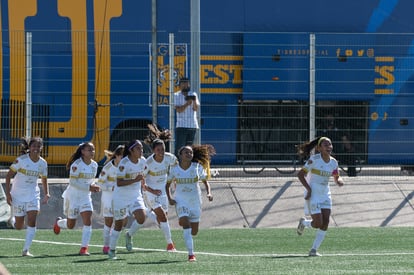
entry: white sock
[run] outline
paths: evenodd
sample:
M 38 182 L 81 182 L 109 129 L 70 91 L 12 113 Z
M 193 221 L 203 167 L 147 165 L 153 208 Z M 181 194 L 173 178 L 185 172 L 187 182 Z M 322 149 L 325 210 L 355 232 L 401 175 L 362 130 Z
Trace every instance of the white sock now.
M 13 229 L 15 229 L 15 224 L 16 220 L 15 222 L 15 218 L 16 217 L 12 216 L 9 221 L 9 222 Z
M 160 227 L 164 234 L 165 238 L 167 242 L 167 244 L 168 244 L 172 243 L 171 234 L 170 226 L 169 225 L 168 221 L 166 222 L 162 222 L 160 223 Z
M 28 250 L 29 250 L 30 247 L 35 236 L 36 232 L 36 227 L 31 227 L 27 226 L 26 233 L 26 237 L 24 246 L 23 251 Z
M 58 226 L 62 229 L 66 229 L 68 228 L 67 225 L 67 219 L 62 219 L 57 221 Z
M 194 250 L 193 239 L 191 233 L 191 228 L 186 228 L 188 229 L 184 229 L 183 234 L 184 239 L 185 243 L 186 246 L 188 250 L 188 254 L 190 255 L 194 255 Z
M 91 238 L 92 230 L 92 226 L 86 226 L 84 225 L 82 229 L 82 247 L 87 247 L 89 244 Z
M 111 228 L 106 225 L 104 225 L 103 234 L 104 246 L 109 246 L 111 232 Z
M 134 220 L 129 229 L 127 233 L 132 237 L 139 229 L 140 228 L 144 225 L 143 224 L 139 224 L 136 220 Z
M 113 230 L 110 236 L 110 239 L 109 246 L 111 250 L 116 250 L 116 246 L 121 232 L 119 231 Z
M 318 229 L 316 235 L 314 242 L 312 246 L 312 249 L 318 250 L 326 235 L 327 231 L 325 231 Z
M 110 238 L 109 239 L 109 247 L 111 250 L 115 250 L 116 248 L 116 246 L 118 242 L 119 236 L 121 233 L 121 231 L 116 231 L 115 229 L 111 231 L 113 232 L 112 233 Z
M 311 224 L 312 220 L 309 220 L 305 219 L 302 223 L 306 228 L 310 228 L 311 226 Z
M 149 219 L 158 224 L 157 217 L 155 213 L 151 209 L 147 208 L 146 210 L 146 214 Z

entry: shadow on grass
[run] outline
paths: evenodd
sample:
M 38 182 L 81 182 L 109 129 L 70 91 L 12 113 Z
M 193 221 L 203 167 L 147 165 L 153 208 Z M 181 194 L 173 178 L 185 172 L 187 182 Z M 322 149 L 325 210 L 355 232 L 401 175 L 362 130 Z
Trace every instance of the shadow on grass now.
M 115 260 L 109 259 L 108 256 L 100 252 L 92 253 L 88 256 L 79 255 L 79 253 L 63 254 L 56 255 L 56 254 L 51 255 L 51 254 L 34 255 L 34 257 L 24 257 L 19 254 L 11 255 L 0 255 L 0 260 L 14 259 L 23 258 L 36 260 L 51 259 L 66 258 L 73 263 L 89 263 L 111 261 L 121 262 L 130 260 L 127 257 L 123 259 L 123 255 L 145 254 L 156 253 L 160 253 L 156 251 L 134 251 L 130 252 L 126 251 L 120 251 L 116 253 L 117 259 Z M 181 262 L 182 261 L 175 261 L 161 260 L 159 261 L 149 262 L 145 262 L 129 263 L 132 264 L 156 265 L 159 264 L 169 264 Z
M 51 255 L 44 254 L 42 255 L 35 255 L 32 257 L 24 257 L 20 255 L 6 256 L 0 256 L 0 259 L 8 259 L 17 258 L 36 259 L 54 258 L 58 258 L 77 257 L 88 258 L 91 256 L 82 256 L 77 253 L 75 254 L 69 254 Z M 98 255 L 98 254 L 99 253 L 95 254 Z M 91 255 L 93 255 L 92 253 Z
M 172 260 L 174 261 L 168 260 L 158 260 L 160 261 L 148 262 L 138 262 L 130 263 L 128 264 L 135 265 L 152 265 L 169 264 L 180 263 L 184 261 Z
M 267 256 L 262 258 L 273 259 L 285 259 L 302 258 L 311 258 L 307 255 L 276 255 L 272 256 Z
M 92 258 L 92 259 L 88 257 L 84 257 L 83 259 L 85 260 L 76 260 L 72 262 L 75 263 L 86 263 L 103 262 L 109 260 L 108 257 L 104 257 L 99 259 L 96 259 Z M 117 261 L 122 261 L 122 259 L 117 259 Z
M 145 252 L 139 251 L 134 251 L 130 252 L 126 251 L 119 251 L 121 252 L 116 252 L 117 260 L 109 259 L 107 255 L 100 253 L 93 253 L 92 252 L 90 256 L 81 256 L 78 254 L 66 255 L 69 256 L 76 256 L 81 258 L 78 260 L 73 261 L 73 263 L 89 263 L 98 262 L 111 261 L 118 262 L 131 260 L 127 258 L 123 258 L 123 256 L 130 255 L 139 254 L 143 254 L 156 253 L 156 251 L 143 251 Z M 161 264 L 164 262 L 162 261 L 158 262 L 150 263 L 138 263 L 141 264 Z M 102 258 L 96 259 L 95 256 L 102 256 Z M 134 264 L 136 263 L 131 263 Z

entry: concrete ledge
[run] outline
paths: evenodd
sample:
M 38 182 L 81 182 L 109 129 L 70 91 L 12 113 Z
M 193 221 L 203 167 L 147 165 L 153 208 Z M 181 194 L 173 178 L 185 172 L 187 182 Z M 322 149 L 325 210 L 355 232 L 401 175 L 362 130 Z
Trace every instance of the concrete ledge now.
M 220 175 L 210 180 L 214 199 L 211 203 L 206 200 L 204 187 L 202 185 L 202 191 L 204 203 L 200 226 L 204 228 L 261 228 L 280 227 L 295 228 L 299 219 L 303 214 L 303 187 L 295 176 L 243 177 L 224 177 Z M 330 226 L 346 227 L 351 226 L 414 226 L 414 191 L 412 177 L 407 175 L 365 176 L 344 177 L 345 186 L 340 188 L 332 184 L 331 188 L 333 201 L 333 206 Z M 61 196 L 67 185 L 69 179 L 49 179 L 51 198 L 47 205 L 42 205 L 38 220 L 38 228 L 46 228 L 51 229 L 56 217 L 62 216 L 63 200 Z M 92 195 L 95 210 L 93 216 L 93 228 L 103 228 L 103 218 L 100 214 L 100 192 Z M 179 228 L 174 207 L 170 207 L 169 215 L 171 228 Z M 148 220 L 144 223 L 146 228 L 157 228 L 156 224 Z M 78 226 L 82 225 L 79 220 Z

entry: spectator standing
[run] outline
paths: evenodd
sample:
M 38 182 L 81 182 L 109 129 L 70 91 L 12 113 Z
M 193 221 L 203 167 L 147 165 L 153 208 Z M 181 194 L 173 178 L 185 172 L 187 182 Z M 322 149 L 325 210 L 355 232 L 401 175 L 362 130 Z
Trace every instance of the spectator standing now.
M 174 96 L 174 101 L 176 113 L 175 145 L 175 154 L 177 155 L 179 148 L 186 145 L 193 145 L 196 133 L 199 128 L 197 117 L 197 113 L 200 107 L 200 103 L 198 97 L 196 93 L 190 90 L 190 83 L 188 78 L 181 78 L 179 84 L 181 89 Z

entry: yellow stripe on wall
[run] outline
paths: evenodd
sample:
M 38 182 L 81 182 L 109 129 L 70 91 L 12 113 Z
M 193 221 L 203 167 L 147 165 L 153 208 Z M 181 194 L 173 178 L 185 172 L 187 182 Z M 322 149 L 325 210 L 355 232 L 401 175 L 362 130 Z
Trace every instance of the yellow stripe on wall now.
M 25 83 L 26 79 L 25 66 L 26 63 L 25 58 L 25 26 L 24 24 L 26 17 L 36 15 L 37 11 L 37 0 L 8 0 L 8 7 L 9 9 L 8 14 L 14 16 L 9 16 L 9 34 L 10 56 L 10 100 L 25 101 L 25 93 L 26 87 Z
M 72 88 L 71 111 L 71 116 L 69 121 L 63 122 L 51 122 L 49 134 L 50 138 L 85 138 L 87 131 L 87 97 L 88 67 L 87 35 L 86 2 L 83 0 L 58 0 L 58 14 L 69 19 L 71 23 L 72 61 Z

